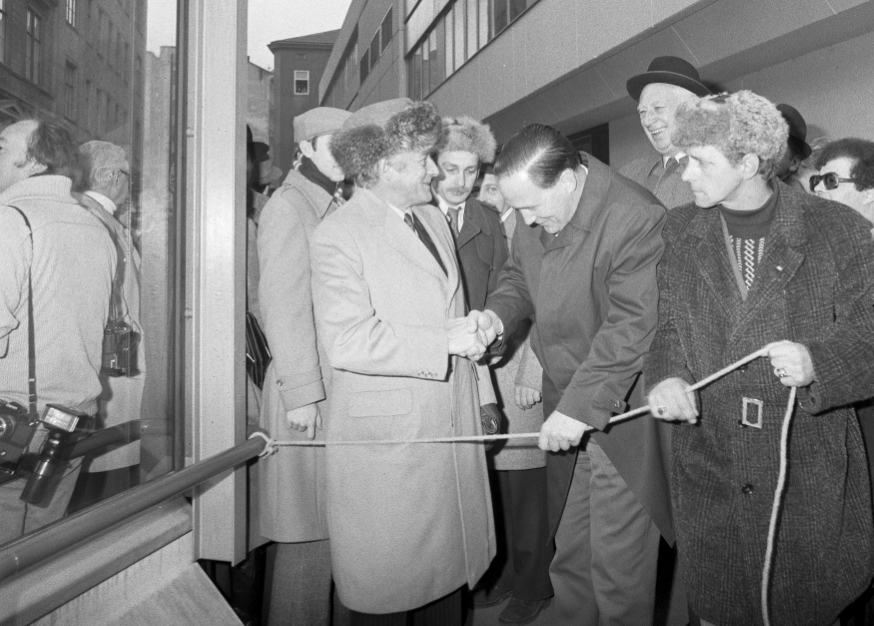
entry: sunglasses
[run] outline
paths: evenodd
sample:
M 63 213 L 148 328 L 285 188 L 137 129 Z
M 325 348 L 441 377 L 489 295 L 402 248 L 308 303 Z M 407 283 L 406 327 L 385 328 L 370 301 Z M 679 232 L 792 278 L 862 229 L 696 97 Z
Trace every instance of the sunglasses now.
M 816 186 L 821 182 L 823 183 L 826 190 L 834 190 L 843 182 L 855 182 L 855 179 L 851 178 L 840 178 L 836 172 L 829 172 L 821 175 L 814 175 L 810 176 L 809 182 L 811 193 L 815 190 Z

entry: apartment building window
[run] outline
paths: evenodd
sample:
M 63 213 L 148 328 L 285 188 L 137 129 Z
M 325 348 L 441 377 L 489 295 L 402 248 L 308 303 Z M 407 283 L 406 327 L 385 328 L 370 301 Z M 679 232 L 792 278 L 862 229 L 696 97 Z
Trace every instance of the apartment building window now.
M 461 67 L 483 47 L 539 0 L 454 0 L 436 21 L 431 30 L 410 53 L 407 58 L 408 70 L 408 90 L 411 98 L 424 98 Z
M 360 63 L 360 84 L 364 84 L 363 83 L 369 74 L 370 70 L 370 65 L 369 48 L 364 51 L 364 53 L 361 58 Z
M 6 0 L 0 0 L 0 62 L 5 63 L 6 59 L 5 51 L 6 47 L 6 33 L 7 15 Z
M 66 0 L 66 22 L 75 28 L 77 24 L 77 0 Z
M 393 11 L 390 7 L 382 22 L 380 30 L 381 32 L 381 41 L 380 52 L 384 51 L 390 43 L 393 33 Z
M 64 77 L 64 113 L 66 118 L 72 121 L 76 121 L 76 81 L 77 69 L 75 64 L 67 61 L 65 66 Z
M 117 33 L 115 30 L 114 24 L 110 20 L 109 25 L 108 37 L 106 44 L 105 57 L 108 64 L 111 68 L 115 66 L 115 59 L 113 58 L 113 54 L 116 44 Z
M 310 71 L 294 71 L 294 91 L 295 95 L 309 95 L 310 91 L 309 87 L 310 81 Z
M 84 117 L 85 127 L 90 131 L 93 127 L 92 96 L 92 85 L 91 81 L 86 79 L 84 89 Z
M 102 90 L 99 88 L 96 89 L 96 123 L 94 128 L 98 135 L 103 135 L 105 128 L 105 102 Z
M 43 54 L 42 47 L 42 18 L 35 12 L 28 7 L 26 14 L 26 39 L 25 62 L 25 77 L 29 80 L 36 84 L 40 84 L 41 80 L 42 58 Z

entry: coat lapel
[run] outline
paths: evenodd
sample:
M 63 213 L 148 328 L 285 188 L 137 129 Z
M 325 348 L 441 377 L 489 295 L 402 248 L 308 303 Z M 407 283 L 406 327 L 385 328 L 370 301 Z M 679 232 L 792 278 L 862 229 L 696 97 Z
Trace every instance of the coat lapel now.
M 734 259 L 729 256 L 726 248 L 718 209 L 699 210 L 690 223 L 689 232 L 698 238 L 693 256 L 698 271 L 701 275 L 715 299 L 720 302 L 721 307 L 731 319 L 732 327 L 736 326 L 736 319 L 743 300 L 735 282 L 733 265 Z
M 452 240 L 448 224 L 444 220 L 443 215 L 439 208 L 428 205 L 413 208 L 414 212 L 434 243 L 436 248 L 447 271 L 445 276 L 432 257 L 431 262 L 445 281 L 447 307 L 451 305 L 452 300 L 459 288 L 459 276 L 455 248 L 455 244 Z M 421 247 L 430 258 L 430 253 L 426 250 L 424 245 L 418 242 Z
M 465 205 L 464 216 L 462 228 L 456 239 L 456 249 L 460 249 L 476 237 L 480 232 L 484 232 L 490 236 L 490 229 L 487 224 L 483 222 L 481 214 L 481 207 L 473 205 L 478 202 L 474 198 L 469 198 Z

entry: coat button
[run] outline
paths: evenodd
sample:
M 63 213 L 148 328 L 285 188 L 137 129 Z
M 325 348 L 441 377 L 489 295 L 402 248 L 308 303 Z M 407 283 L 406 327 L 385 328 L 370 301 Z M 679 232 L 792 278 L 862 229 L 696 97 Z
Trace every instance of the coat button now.
M 280 379 L 276 381 L 277 386 L 282 387 L 284 383 L 282 383 L 284 382 Z
M 748 368 L 748 364 L 744 364 L 740 366 L 737 369 L 738 372 L 746 372 Z
M 744 495 L 748 495 L 752 493 L 754 489 L 753 485 L 749 483 L 748 483 L 743 486 L 741 490 Z

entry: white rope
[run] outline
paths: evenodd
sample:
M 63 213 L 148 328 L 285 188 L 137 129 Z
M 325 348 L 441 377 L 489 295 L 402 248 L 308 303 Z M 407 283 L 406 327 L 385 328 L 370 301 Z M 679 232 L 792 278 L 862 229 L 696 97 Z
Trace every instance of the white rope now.
M 775 491 L 769 527 L 765 559 L 762 576 L 761 591 L 761 606 L 764 626 L 770 626 L 768 607 L 769 603 L 769 588 L 770 576 L 777 531 L 777 524 L 780 512 L 782 497 L 785 486 L 788 462 L 788 440 L 790 423 L 793 415 L 797 388 L 792 385 L 782 426 L 780 444 L 780 462 L 778 482 Z
M 333 441 L 275 441 L 263 432 L 255 432 L 250 437 L 260 437 L 267 442 L 264 449 L 259 456 L 263 457 L 272 454 L 280 447 L 286 446 L 297 447 L 382 445 L 481 442 L 515 439 L 539 438 L 540 432 L 507 434 L 404 439 Z M 779 476 L 772 508 L 761 587 L 761 607 L 765 626 L 770 626 L 768 611 L 768 592 L 774 548 L 777 533 L 776 526 L 779 517 L 788 464 L 788 435 L 796 397 L 796 386 L 791 389 L 781 433 L 780 464 Z M 763 347 L 694 384 L 689 389 L 693 391 L 699 389 L 724 376 L 751 361 L 767 355 L 767 350 Z M 608 425 L 650 412 L 650 406 L 643 406 L 611 418 Z M 587 425 L 583 432 L 592 430 L 593 426 Z

